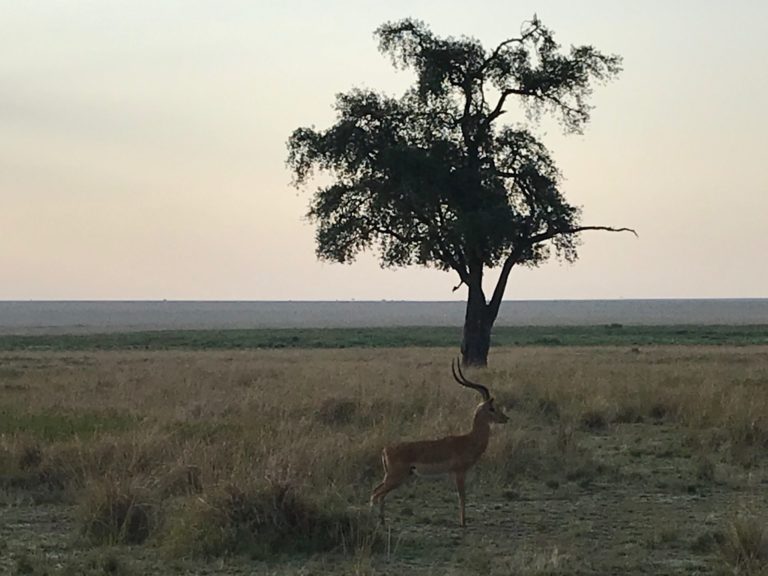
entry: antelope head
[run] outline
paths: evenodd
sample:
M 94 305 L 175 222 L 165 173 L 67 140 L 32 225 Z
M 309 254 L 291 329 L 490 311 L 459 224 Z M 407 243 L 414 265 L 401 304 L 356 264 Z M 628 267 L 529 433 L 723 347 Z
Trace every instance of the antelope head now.
M 502 410 L 495 406 L 494 399 L 491 395 L 487 387 L 467 380 L 461 369 L 460 362 L 452 361 L 452 372 L 455 380 L 463 386 L 476 390 L 481 394 L 483 401 L 477 407 L 475 411 L 475 419 L 481 419 L 487 422 L 499 423 L 500 424 L 508 422 L 509 418 Z

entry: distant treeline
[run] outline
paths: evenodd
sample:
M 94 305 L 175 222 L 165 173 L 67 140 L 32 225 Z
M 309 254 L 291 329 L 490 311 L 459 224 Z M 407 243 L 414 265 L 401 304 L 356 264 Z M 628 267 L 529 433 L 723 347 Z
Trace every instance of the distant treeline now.
M 28 351 L 37 350 L 60 351 L 95 350 L 206 350 L 229 349 L 424 347 L 458 347 L 461 337 L 461 327 L 384 327 L 378 328 L 270 329 L 187 330 L 132 332 L 97 334 L 31 335 L 0 335 L 0 351 Z M 531 326 L 500 326 L 494 329 L 492 340 L 494 346 L 628 346 L 632 347 L 655 345 L 751 345 L 768 344 L 768 325 L 678 326 L 641 326 L 613 324 L 600 326 L 569 326 L 553 327 Z

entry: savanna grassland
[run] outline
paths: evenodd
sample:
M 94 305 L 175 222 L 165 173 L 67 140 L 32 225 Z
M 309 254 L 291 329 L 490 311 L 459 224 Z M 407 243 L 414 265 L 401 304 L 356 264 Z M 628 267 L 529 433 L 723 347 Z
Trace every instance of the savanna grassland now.
M 387 526 L 379 527 L 366 506 L 370 490 L 381 478 L 379 452 L 386 443 L 467 431 L 478 395 L 457 385 L 450 376 L 451 348 L 401 348 L 193 350 L 7 350 L 0 353 L 0 573 L 19 574 L 748 574 L 768 573 L 768 542 L 763 527 L 768 514 L 768 346 L 538 346 L 493 348 L 488 369 L 469 371 L 466 375 L 490 386 L 511 422 L 494 428 L 489 449 L 468 477 L 467 528 L 459 528 L 456 496 L 451 481 L 417 479 L 389 496 Z

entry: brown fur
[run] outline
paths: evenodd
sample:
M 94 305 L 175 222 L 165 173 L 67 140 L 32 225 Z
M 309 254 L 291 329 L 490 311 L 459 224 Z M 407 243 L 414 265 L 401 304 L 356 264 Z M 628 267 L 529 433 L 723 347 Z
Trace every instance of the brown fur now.
M 453 473 L 459 497 L 460 525 L 465 526 L 465 472 L 476 463 L 487 447 L 490 434 L 490 423 L 503 423 L 508 421 L 507 415 L 495 408 L 492 398 L 479 404 L 475 410 L 472 428 L 467 434 L 432 440 L 401 443 L 386 447 L 382 450 L 382 460 L 385 473 L 384 479 L 373 490 L 371 496 L 371 506 L 379 502 L 381 519 L 384 520 L 384 499 L 387 493 L 401 485 L 414 472 L 428 475 Z

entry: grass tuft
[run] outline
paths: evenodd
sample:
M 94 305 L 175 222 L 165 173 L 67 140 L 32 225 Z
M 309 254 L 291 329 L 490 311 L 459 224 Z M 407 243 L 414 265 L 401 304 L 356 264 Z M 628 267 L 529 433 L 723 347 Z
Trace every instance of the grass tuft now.
M 264 559 L 280 553 L 305 554 L 335 550 L 346 552 L 354 552 L 375 538 L 375 528 L 369 515 L 350 514 L 337 505 L 326 502 L 315 502 L 301 495 L 290 485 L 271 483 L 261 483 L 243 487 L 231 484 L 218 487 L 204 497 L 187 499 L 180 504 L 166 531 L 164 542 L 174 555 L 187 555 L 207 557 L 217 557 L 243 554 L 255 559 Z
M 148 489 L 138 484 L 135 480 L 129 481 L 114 477 L 107 477 L 99 481 L 91 481 L 81 496 L 79 513 L 82 535 L 90 542 L 97 545 L 140 544 L 146 541 L 153 533 L 158 523 L 158 506 Z
M 740 516 L 729 522 L 720 546 L 721 557 L 724 562 L 734 574 L 755 575 L 768 573 L 768 532 L 764 521 L 752 516 Z
M 18 458 L 18 466 L 21 471 L 25 471 L 36 468 L 40 465 L 43 459 L 42 448 L 36 443 L 22 446 Z
M 590 409 L 581 414 L 581 423 L 582 427 L 588 430 L 595 431 L 603 430 L 607 427 L 608 419 L 603 411 L 599 409 Z
M 316 415 L 317 420 L 322 424 L 331 427 L 348 425 L 353 422 L 357 412 L 357 403 L 351 399 L 330 397 L 326 399 L 322 402 L 317 410 Z

